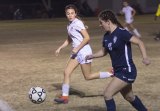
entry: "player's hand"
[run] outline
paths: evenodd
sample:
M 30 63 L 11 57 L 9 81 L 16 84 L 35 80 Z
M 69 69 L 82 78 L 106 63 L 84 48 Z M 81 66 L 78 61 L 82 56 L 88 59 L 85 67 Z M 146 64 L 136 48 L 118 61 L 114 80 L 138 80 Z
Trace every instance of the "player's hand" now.
M 55 55 L 58 56 L 60 52 L 61 49 L 59 48 L 55 51 Z
M 73 48 L 72 50 L 72 54 L 77 54 L 78 53 L 78 49 L 77 48 Z
M 77 57 L 78 49 L 77 48 L 73 48 L 71 54 L 72 52 L 71 57 L 73 59 L 75 59 L 76 55 Z
M 71 59 L 75 59 L 77 55 L 78 54 L 71 54 Z
M 149 65 L 151 63 L 149 59 L 148 58 L 144 58 L 142 61 L 145 65 Z
M 92 59 L 93 59 L 93 55 L 88 55 L 85 57 L 85 61 Z

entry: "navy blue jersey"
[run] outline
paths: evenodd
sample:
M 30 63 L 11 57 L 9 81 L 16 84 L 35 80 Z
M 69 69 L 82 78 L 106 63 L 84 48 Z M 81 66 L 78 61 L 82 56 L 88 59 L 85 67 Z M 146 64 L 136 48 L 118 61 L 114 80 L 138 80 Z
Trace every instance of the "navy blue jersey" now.
M 130 34 L 127 30 L 117 27 L 112 33 L 106 32 L 108 33 L 105 33 L 103 40 L 103 46 L 105 49 L 110 55 L 112 63 L 113 68 L 115 69 L 125 67 L 129 68 L 128 69 L 130 73 L 131 71 L 131 67 L 134 66 L 133 60 L 132 59 L 132 55 L 131 44 L 129 40 L 131 39 L 132 35 L 133 34 Z

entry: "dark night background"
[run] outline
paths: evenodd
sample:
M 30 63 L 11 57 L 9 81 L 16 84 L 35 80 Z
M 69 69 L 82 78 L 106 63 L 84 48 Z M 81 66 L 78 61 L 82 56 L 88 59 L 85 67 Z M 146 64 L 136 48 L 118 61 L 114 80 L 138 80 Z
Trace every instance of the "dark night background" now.
M 87 3 L 87 0 L 5 0 L 0 0 L 0 20 L 22 19 L 26 19 L 43 18 L 48 18 L 63 17 L 65 16 L 64 11 L 64 7 L 69 4 L 75 4 L 79 10 L 81 16 L 89 17 L 92 16 L 96 16 L 98 12 L 95 12 L 92 10 L 91 9 Z M 141 10 L 141 6 L 144 5 L 144 4 L 142 1 L 138 1 L 139 3 L 141 2 L 141 4 L 137 4 L 137 3 L 137 0 L 130 0 L 130 3 L 132 3 L 131 7 L 135 8 L 138 14 L 144 14 L 144 11 L 146 11 L 147 13 L 150 12 L 154 13 L 157 7 L 158 1 L 159 0 L 143 0 L 145 2 L 145 6 L 143 6 L 143 11 Z M 111 0 L 113 1 L 107 0 L 98 0 L 100 6 L 101 4 L 100 8 L 104 7 L 103 8 L 103 9 L 107 7 L 108 8 L 112 9 L 113 7 L 117 9 L 114 10 L 119 10 L 120 5 L 119 3 L 123 1 L 121 0 Z M 44 4 L 44 1 L 48 4 L 48 1 L 51 3 L 50 8 L 47 9 Z M 82 3 L 81 1 L 82 1 L 84 2 Z M 94 3 L 94 0 L 93 1 Z M 119 8 L 116 8 L 117 7 Z M 149 7 L 151 8 L 148 8 Z
M 18 19 L 22 19 L 26 18 L 24 19 L 37 18 L 46 18 L 59 17 L 63 17 L 64 15 L 64 7 L 68 4 L 72 3 L 76 4 L 77 1 L 75 0 L 51 0 L 51 5 L 52 9 L 46 10 L 45 6 L 43 4 L 42 0 L 0 0 L 0 18 L 1 20 L 6 19 L 14 19 L 14 12 L 18 9 L 20 9 L 20 12 L 22 17 Z

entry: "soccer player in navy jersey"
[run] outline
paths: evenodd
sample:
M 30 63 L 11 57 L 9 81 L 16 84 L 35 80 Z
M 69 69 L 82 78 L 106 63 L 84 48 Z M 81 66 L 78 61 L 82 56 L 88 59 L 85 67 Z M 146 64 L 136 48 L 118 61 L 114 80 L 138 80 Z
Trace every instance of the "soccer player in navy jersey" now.
M 147 56 L 145 47 L 142 41 L 138 38 L 129 33 L 128 31 L 124 29 L 117 19 L 113 12 L 108 10 L 104 10 L 98 15 L 99 19 L 100 25 L 106 32 L 104 35 L 103 42 L 103 46 L 101 50 L 94 54 L 86 56 L 86 60 L 96 58 L 102 57 L 109 53 L 112 62 L 112 66 L 114 70 L 114 76 L 110 83 L 107 86 L 104 92 L 104 97 L 107 109 L 107 111 L 116 111 L 116 105 L 114 101 L 113 96 L 119 92 L 120 92 L 125 99 L 129 102 L 130 102 L 133 107 L 139 111 L 147 111 L 146 107 L 145 107 L 141 101 L 137 96 L 133 94 L 132 85 L 132 84 L 135 80 L 137 75 L 137 71 L 134 63 L 132 59 L 132 56 L 131 43 L 138 45 L 142 55 L 142 61 L 145 65 L 149 65 L 151 63 L 150 62 Z

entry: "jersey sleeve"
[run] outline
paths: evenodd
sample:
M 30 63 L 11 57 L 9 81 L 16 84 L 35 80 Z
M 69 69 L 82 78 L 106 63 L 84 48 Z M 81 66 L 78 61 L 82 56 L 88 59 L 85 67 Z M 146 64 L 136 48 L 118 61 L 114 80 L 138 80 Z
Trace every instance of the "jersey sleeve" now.
M 133 11 L 133 8 L 129 6 L 129 10 L 132 11 Z
M 122 12 L 125 13 L 125 8 L 122 8 Z
M 123 30 L 121 33 L 122 37 L 121 35 L 122 39 L 123 40 L 126 42 L 129 42 L 130 40 L 133 35 L 129 32 L 127 30 Z
M 84 28 L 85 30 L 85 27 L 82 21 L 78 21 L 80 22 L 77 22 L 75 29 L 79 31 L 83 30 Z

